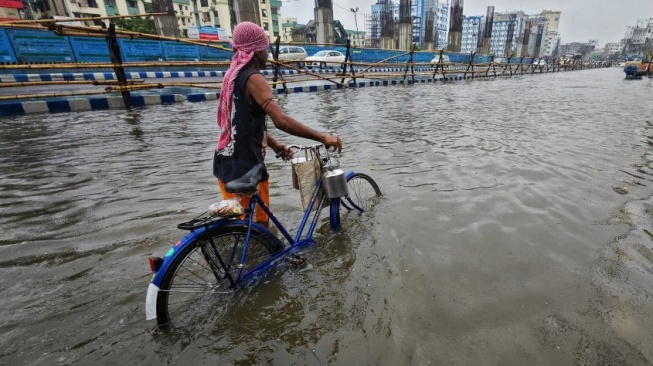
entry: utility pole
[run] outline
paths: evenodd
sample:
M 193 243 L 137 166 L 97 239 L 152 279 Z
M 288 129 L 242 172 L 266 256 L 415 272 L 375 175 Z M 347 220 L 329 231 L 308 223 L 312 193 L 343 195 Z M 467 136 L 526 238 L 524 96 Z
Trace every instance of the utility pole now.
M 230 11 L 232 19 L 231 25 L 232 27 L 232 32 L 236 24 L 247 21 L 260 25 L 261 25 L 261 22 L 259 10 L 258 1 L 250 0 L 229 0 Z

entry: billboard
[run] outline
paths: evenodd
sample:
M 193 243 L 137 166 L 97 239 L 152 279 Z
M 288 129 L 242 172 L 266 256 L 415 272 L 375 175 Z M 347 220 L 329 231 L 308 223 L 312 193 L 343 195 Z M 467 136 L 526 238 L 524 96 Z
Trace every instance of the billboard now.
M 22 1 L 16 0 L 0 0 L 0 7 L 3 8 L 23 9 L 23 5 Z
M 208 40 L 219 40 L 218 28 L 214 27 L 206 26 L 203 26 L 199 27 L 199 39 Z
M 16 58 L 6 33 L 4 29 L 0 29 L 0 62 L 16 62 Z

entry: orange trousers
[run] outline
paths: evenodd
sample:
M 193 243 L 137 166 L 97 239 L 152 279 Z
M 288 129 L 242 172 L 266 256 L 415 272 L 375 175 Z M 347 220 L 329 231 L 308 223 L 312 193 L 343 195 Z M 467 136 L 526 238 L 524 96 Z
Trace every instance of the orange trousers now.
M 246 209 L 248 208 L 251 200 L 251 198 L 245 195 L 232 193 L 227 192 L 224 184 L 221 180 L 217 179 L 219 188 L 225 200 L 234 199 L 238 199 L 242 206 Z M 269 209 L 270 205 L 269 180 L 265 180 L 267 181 L 260 182 L 258 186 L 258 194 Z M 255 212 L 254 221 L 258 223 L 267 223 L 269 219 L 268 216 L 262 208 L 257 205 L 255 208 Z

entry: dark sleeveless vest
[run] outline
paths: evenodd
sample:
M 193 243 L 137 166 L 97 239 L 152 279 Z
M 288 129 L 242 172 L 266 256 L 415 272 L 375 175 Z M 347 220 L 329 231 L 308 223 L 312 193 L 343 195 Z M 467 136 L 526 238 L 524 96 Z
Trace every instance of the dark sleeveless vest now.
M 261 151 L 266 129 L 265 120 L 266 113 L 254 101 L 250 101 L 245 95 L 245 85 L 249 77 L 260 72 L 248 67 L 240 71 L 236 79 L 233 95 L 234 111 L 232 121 L 232 140 L 226 147 L 219 151 L 215 151 L 213 169 L 214 176 L 226 183 L 241 177 L 257 164 L 265 162 Z M 267 180 L 269 176 L 265 169 L 261 181 Z

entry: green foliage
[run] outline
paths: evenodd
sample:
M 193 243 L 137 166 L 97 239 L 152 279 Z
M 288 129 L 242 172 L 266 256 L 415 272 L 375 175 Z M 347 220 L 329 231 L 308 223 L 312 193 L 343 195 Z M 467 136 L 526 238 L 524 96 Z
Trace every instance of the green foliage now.
M 616 53 L 612 53 L 609 57 L 609 61 L 613 62 L 620 61 L 622 58 L 621 54 L 618 52 L 614 52 Z
M 149 18 L 122 18 L 115 21 L 116 26 L 124 30 L 142 33 L 153 34 L 157 34 L 155 24 L 153 20 Z
M 151 34 L 157 34 L 155 24 L 151 17 L 145 18 L 141 17 L 139 18 L 124 18 L 115 20 L 116 26 L 124 30 L 142 33 Z M 151 2 L 143 2 L 144 9 L 146 14 L 153 13 L 153 7 Z

